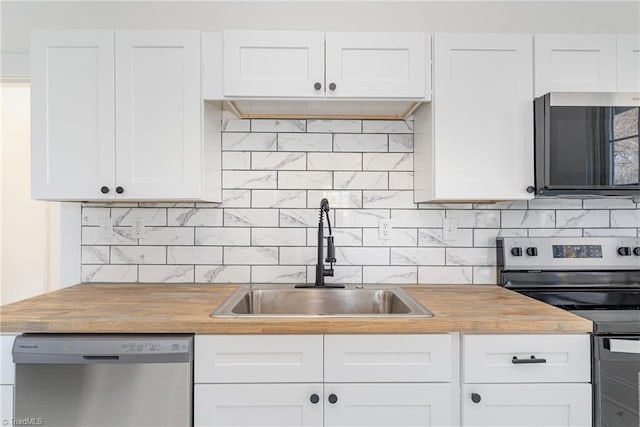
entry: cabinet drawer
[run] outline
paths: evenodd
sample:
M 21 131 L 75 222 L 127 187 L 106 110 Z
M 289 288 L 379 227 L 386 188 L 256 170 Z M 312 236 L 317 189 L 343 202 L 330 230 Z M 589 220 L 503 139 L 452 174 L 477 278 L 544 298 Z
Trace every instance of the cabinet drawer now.
M 506 383 L 529 382 L 590 382 L 590 343 L 588 334 L 582 335 L 468 335 L 463 337 L 463 367 L 464 383 Z M 532 357 L 540 363 L 532 363 Z
M 195 336 L 195 383 L 257 383 L 280 382 L 322 382 L 322 352 L 323 344 L 321 335 L 244 335 L 240 336 L 226 335 Z
M 333 335 L 325 336 L 324 360 L 326 382 L 449 382 L 452 376 L 452 344 L 450 335 Z

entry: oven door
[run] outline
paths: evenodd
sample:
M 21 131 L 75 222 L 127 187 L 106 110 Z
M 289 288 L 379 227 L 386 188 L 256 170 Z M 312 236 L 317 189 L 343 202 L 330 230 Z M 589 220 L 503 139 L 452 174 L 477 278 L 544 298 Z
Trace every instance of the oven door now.
M 640 336 L 594 336 L 594 383 L 595 427 L 635 427 L 640 426 L 639 408 L 640 404 Z

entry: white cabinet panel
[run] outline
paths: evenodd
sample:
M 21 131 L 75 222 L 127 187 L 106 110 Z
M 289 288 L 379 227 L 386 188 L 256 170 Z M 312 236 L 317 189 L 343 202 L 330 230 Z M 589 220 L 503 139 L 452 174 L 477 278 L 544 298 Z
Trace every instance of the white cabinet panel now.
M 432 201 L 512 200 L 530 199 L 534 196 L 526 190 L 534 184 L 533 167 L 532 38 L 528 35 L 501 35 L 445 34 L 434 36 L 434 102 L 421 107 L 415 116 L 415 202 Z
M 31 50 L 31 105 L 32 111 L 31 126 L 32 197 L 36 199 L 61 200 L 113 199 L 115 182 L 114 107 L 114 33 L 109 31 L 68 31 L 64 32 L 35 32 L 32 37 Z M 101 193 L 102 186 L 108 187 L 109 192 Z
M 551 91 L 616 91 L 616 36 L 599 34 L 535 34 L 535 95 L 539 96 Z
M 632 35 L 618 35 L 617 40 L 617 91 L 640 91 L 640 34 L 634 34 Z
M 579 335 L 467 335 L 463 337 L 464 383 L 504 383 L 527 382 L 539 383 L 548 382 L 590 382 L 590 341 L 588 333 Z M 544 358 L 546 363 L 513 363 L 515 356 L 517 362 L 530 360 L 532 356 L 539 360 Z
M 453 426 L 453 417 L 451 385 L 447 384 L 325 384 L 325 427 L 347 426 L 351 427 L 386 426 L 391 427 L 414 426 Z M 334 395 L 336 399 L 334 404 L 329 399 L 329 395 Z
M 305 97 L 324 96 L 324 32 L 290 31 L 224 31 L 224 94 L 228 97 Z M 314 87 L 315 83 L 320 83 L 320 90 Z
M 395 33 L 331 32 L 326 34 L 326 92 L 328 96 L 366 98 L 426 98 L 426 68 L 427 58 L 430 58 L 430 36 L 425 44 L 425 35 L 421 33 Z
M 123 31 L 116 33 L 116 166 L 117 186 L 123 187 L 122 199 L 196 199 L 202 196 L 202 162 L 200 68 L 200 32 L 147 32 Z
M 13 346 L 16 335 L 2 334 L 4 335 L 0 335 L 0 384 L 5 385 L 15 384 L 15 366 L 13 362 L 12 353 Z
M 507 427 L 543 427 L 547 426 L 560 427 L 591 427 L 591 384 L 475 384 L 464 386 L 463 395 L 463 426 Z M 474 402 L 472 398 L 479 401 Z
M 323 423 L 323 403 L 322 384 L 230 384 L 220 385 L 196 384 L 194 388 L 194 427 L 212 426 L 219 427 L 241 427 L 258 426 L 265 427 L 269 426 L 278 427 L 305 427 L 309 426 L 322 427 Z M 310 397 L 314 394 L 318 396 L 317 403 L 313 404 Z
M 323 341 L 321 335 L 243 335 L 195 336 L 195 383 L 255 383 L 278 382 L 323 382 L 323 376 Z
M 2 425 L 10 425 L 10 420 L 12 420 L 14 416 L 14 385 L 0 385 L 0 422 L 2 422 Z M 5 424 L 4 420 L 8 420 L 9 422 Z
M 324 361 L 325 382 L 443 382 L 450 381 L 452 377 L 452 346 L 450 334 L 434 335 L 329 335 L 325 336 Z

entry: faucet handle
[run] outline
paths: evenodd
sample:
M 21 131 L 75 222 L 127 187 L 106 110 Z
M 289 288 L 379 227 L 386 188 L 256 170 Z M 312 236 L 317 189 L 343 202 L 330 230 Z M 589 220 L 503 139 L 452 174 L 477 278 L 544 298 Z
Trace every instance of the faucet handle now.
M 336 261 L 335 254 L 334 237 L 332 236 L 328 236 L 327 239 L 327 255 L 325 261 L 331 263 L 335 263 Z

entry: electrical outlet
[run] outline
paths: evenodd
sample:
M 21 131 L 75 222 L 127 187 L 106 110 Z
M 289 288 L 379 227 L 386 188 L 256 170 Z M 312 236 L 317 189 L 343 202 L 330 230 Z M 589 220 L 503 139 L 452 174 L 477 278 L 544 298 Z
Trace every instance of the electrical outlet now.
M 145 234 L 145 224 L 144 219 L 140 218 L 135 218 L 137 219 L 133 219 L 131 232 L 132 238 L 141 239 L 139 238 L 144 238 Z
M 391 223 L 389 219 L 380 219 L 379 222 L 379 239 L 382 240 L 390 240 L 391 238 L 392 228 Z
M 100 218 L 102 219 L 99 222 L 99 234 L 101 238 L 109 240 L 113 238 L 114 234 L 113 225 L 113 221 L 111 217 Z
M 445 241 L 453 238 L 455 233 L 458 231 L 458 221 L 457 219 L 449 218 L 444 218 L 442 222 L 443 226 L 443 238 Z

